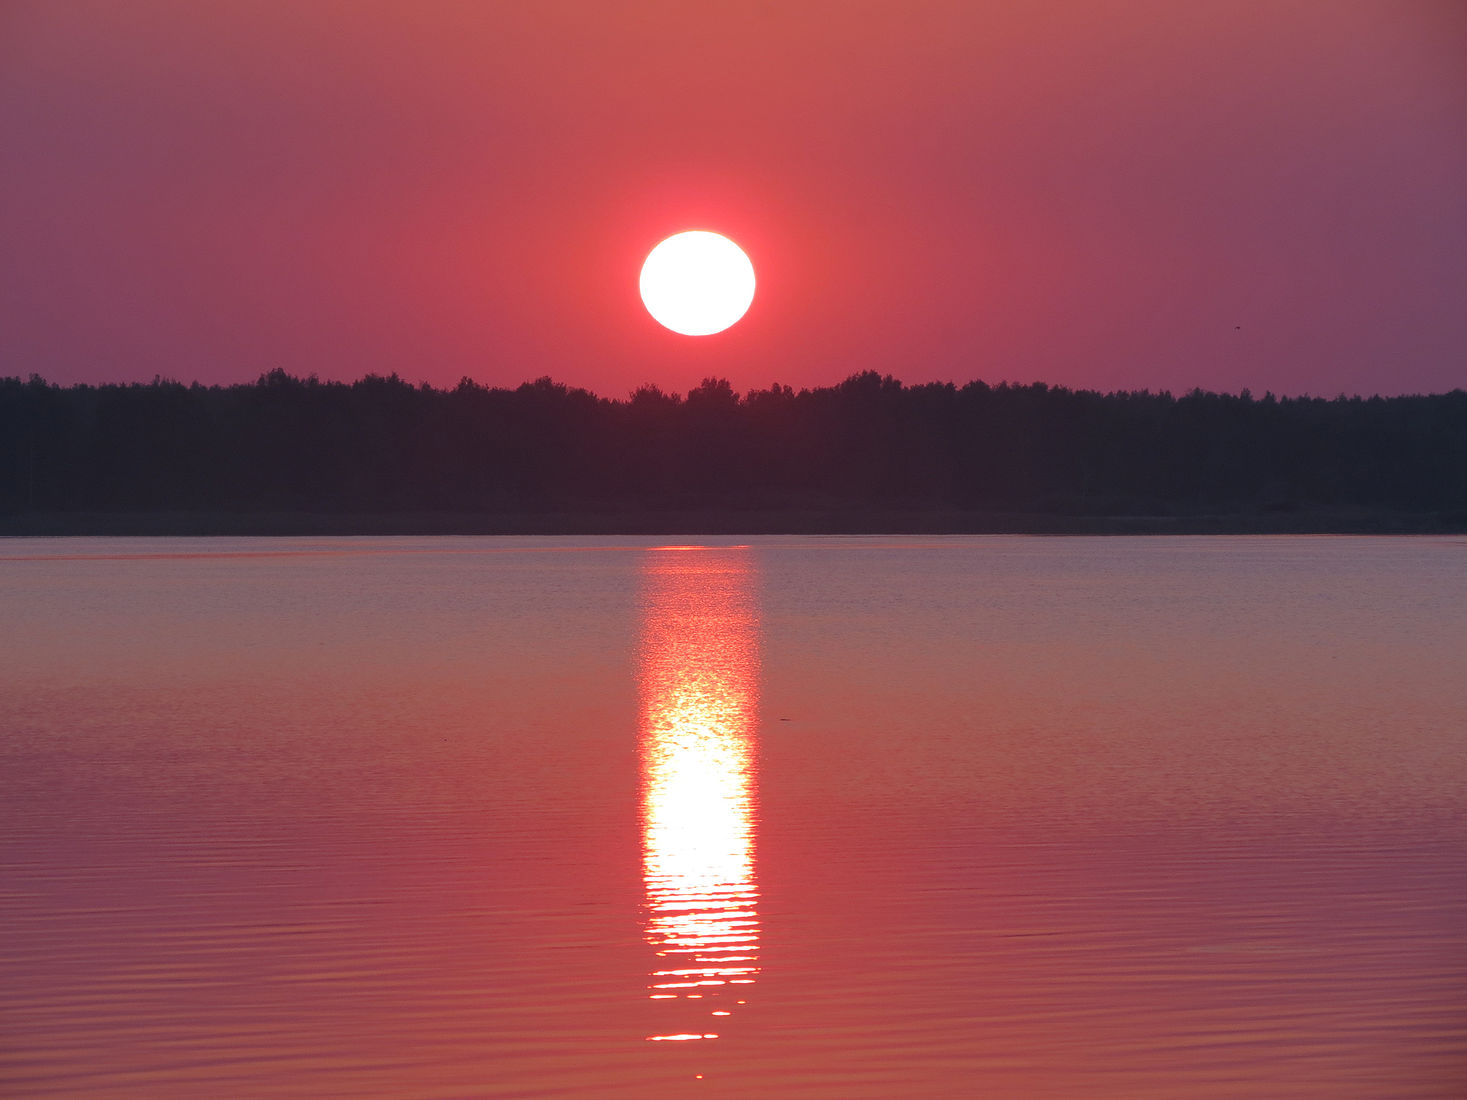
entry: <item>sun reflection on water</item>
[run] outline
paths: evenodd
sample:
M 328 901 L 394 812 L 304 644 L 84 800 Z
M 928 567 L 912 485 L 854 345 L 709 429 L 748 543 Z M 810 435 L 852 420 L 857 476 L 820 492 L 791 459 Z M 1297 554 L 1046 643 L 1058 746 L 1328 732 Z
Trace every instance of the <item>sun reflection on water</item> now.
M 647 1037 L 658 1042 L 716 1039 L 719 1033 L 697 1024 L 722 1022 L 744 1001 L 758 973 L 759 930 L 754 859 L 755 820 L 754 757 L 758 669 L 757 611 L 750 551 L 735 547 L 687 553 L 649 552 L 643 566 L 643 633 L 640 665 L 646 937 L 657 953 L 648 996 L 675 1011 L 678 1030 Z

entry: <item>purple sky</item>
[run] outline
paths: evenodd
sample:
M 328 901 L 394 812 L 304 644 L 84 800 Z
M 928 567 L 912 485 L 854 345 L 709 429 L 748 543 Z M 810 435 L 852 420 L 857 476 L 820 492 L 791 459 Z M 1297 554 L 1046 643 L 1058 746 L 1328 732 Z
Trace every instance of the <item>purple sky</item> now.
M 39 373 L 52 381 L 250 380 L 272 366 L 339 379 L 394 370 L 415 381 L 509 384 L 546 374 L 616 396 L 646 381 L 681 390 L 712 374 L 748 386 L 826 384 L 868 368 L 909 380 L 1039 380 L 1081 387 L 1388 394 L 1467 387 L 1467 5 L 1453 0 L 1258 2 L 833 2 L 370 0 L 3 0 L 0 28 L 0 376 Z M 760 285 L 748 317 L 717 337 L 676 337 L 646 316 L 635 290 L 641 259 L 662 236 L 695 226 L 727 233 L 748 250 Z

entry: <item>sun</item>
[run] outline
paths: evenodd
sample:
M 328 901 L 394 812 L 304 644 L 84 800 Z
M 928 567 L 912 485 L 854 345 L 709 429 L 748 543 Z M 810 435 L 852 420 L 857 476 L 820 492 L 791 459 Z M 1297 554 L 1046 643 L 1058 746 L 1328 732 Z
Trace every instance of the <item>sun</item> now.
M 666 328 L 683 335 L 700 336 L 722 332 L 743 317 L 752 302 L 756 287 L 753 265 L 740 247 L 728 238 L 714 232 L 696 230 L 677 233 L 658 244 L 647 257 L 640 274 L 640 295 L 650 315 Z

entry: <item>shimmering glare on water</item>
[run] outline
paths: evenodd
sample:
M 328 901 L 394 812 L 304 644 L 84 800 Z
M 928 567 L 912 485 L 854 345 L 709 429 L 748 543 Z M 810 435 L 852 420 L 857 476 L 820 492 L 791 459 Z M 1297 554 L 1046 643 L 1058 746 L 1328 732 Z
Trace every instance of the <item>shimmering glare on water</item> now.
M 740 548 L 662 549 L 655 539 L 9 540 L 0 549 L 0 1095 L 110 1096 L 1461 1096 L 1467 1083 L 1467 539 L 792 539 L 764 538 Z
M 711 1016 L 732 1016 L 732 1005 L 744 1005 L 758 971 L 758 895 L 754 872 L 753 740 L 757 697 L 757 616 L 754 602 L 752 554 L 748 547 L 687 553 L 672 547 L 655 550 L 644 559 L 641 738 L 644 775 L 644 868 L 648 909 L 647 932 L 658 958 L 649 992 L 652 1000 L 676 1001 L 677 1022 L 708 1023 Z M 647 1036 L 654 1041 L 719 1038 L 717 1033 L 683 1030 Z

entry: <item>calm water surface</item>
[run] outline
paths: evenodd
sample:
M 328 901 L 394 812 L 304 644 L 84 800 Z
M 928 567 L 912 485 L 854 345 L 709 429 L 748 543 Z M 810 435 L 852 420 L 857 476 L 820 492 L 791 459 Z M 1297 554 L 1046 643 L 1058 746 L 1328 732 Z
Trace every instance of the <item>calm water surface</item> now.
M 77 539 L 0 541 L 0 1095 L 17 1096 L 963 1097 L 968 1096 L 1467 1096 L 1467 539 L 764 538 L 678 548 L 645 539 Z

